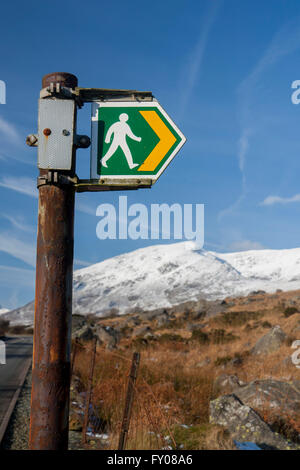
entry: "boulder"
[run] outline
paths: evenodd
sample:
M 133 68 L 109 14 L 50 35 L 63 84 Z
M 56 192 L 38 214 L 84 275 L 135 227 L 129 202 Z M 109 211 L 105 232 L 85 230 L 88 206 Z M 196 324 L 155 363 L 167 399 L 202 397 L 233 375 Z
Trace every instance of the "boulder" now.
M 73 331 L 72 336 L 73 339 L 78 338 L 79 340 L 86 341 L 92 340 L 95 336 L 93 331 L 90 327 L 89 325 L 85 324 L 83 327 L 77 330 Z
M 275 325 L 277 326 L 272 327 L 268 333 L 259 339 L 251 351 L 251 354 L 256 355 L 266 355 L 271 353 L 279 349 L 285 340 L 286 339 L 286 335 L 279 325 Z
M 246 405 L 234 394 L 222 396 L 210 402 L 210 422 L 213 424 L 224 426 L 230 433 L 233 438 L 241 442 L 253 442 L 263 449 L 286 450 L 293 450 L 300 449 L 297 445 L 288 441 L 282 436 L 277 433 L 274 433 L 270 427 L 253 409 Z
M 267 379 L 263 380 L 257 380 L 243 386 L 239 386 L 233 389 L 233 393 L 246 405 L 250 406 L 259 412 L 267 413 L 271 418 L 267 420 L 270 424 L 278 418 L 282 421 L 291 422 L 296 422 L 298 419 L 300 411 L 300 391 L 297 382 L 293 383 L 283 382 L 272 379 Z
M 129 322 L 131 324 L 134 326 L 140 325 L 142 320 L 141 320 L 140 316 L 136 315 L 137 316 L 132 317 Z
M 96 333 L 100 344 L 104 344 L 105 345 L 107 349 L 115 349 L 120 340 L 120 334 L 117 330 L 112 327 L 108 326 L 97 325 L 96 329 Z
M 148 334 L 152 332 L 151 328 L 148 326 L 144 326 L 137 328 L 134 333 L 134 336 L 141 336 L 143 337 Z
M 77 314 L 73 314 L 75 315 L 72 315 L 72 331 L 74 332 L 81 329 L 81 328 L 87 324 L 87 321 L 85 316 Z
M 166 310 L 165 311 L 156 317 L 156 324 L 158 328 L 164 327 L 170 323 L 170 320 L 169 315 Z

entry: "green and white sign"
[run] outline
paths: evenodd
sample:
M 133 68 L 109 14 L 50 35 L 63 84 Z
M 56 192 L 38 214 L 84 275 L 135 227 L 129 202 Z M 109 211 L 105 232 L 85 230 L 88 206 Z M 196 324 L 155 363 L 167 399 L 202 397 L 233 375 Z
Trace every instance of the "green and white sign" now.
M 157 101 L 153 100 L 145 102 L 135 101 L 117 101 L 97 102 L 93 103 L 92 114 L 92 139 L 91 162 L 91 179 L 97 179 L 101 181 L 118 180 L 126 184 L 127 179 L 141 180 L 150 179 L 155 182 L 186 141 L 184 136 Z

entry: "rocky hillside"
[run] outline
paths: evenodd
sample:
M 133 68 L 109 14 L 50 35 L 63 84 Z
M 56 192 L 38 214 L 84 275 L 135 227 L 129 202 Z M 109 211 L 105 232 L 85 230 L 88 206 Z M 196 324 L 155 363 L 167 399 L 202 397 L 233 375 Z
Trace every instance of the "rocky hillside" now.
M 119 376 L 120 383 L 116 384 L 116 370 L 120 370 L 122 358 L 130 358 L 133 351 L 141 351 L 140 394 L 141 400 L 145 392 L 143 379 L 148 379 L 161 407 L 167 411 L 170 428 L 160 431 L 167 438 L 172 431 L 177 448 L 192 449 L 207 449 L 242 448 L 249 441 L 259 449 L 300 449 L 300 368 L 300 347 L 295 346 L 295 341 L 300 339 L 300 291 L 278 292 L 270 294 L 257 291 L 247 296 L 229 297 L 219 301 L 201 300 L 147 312 L 101 318 L 92 315 L 86 316 L 75 315 L 73 319 L 73 339 L 78 338 L 83 351 L 76 360 L 73 403 L 80 403 L 81 395 L 75 392 L 77 387 L 81 392 L 86 382 L 86 365 L 90 358 L 90 339 L 98 338 L 98 359 L 99 389 L 95 390 L 95 408 L 103 399 L 109 415 L 116 401 L 109 402 L 102 390 L 121 390 L 126 371 Z M 80 408 L 73 407 L 72 423 L 76 423 L 76 429 L 80 429 Z M 111 429 L 104 426 L 101 432 L 112 433 Z M 157 410 L 154 402 L 151 410 L 154 416 Z M 129 368 L 130 360 L 126 359 L 125 363 Z M 220 435 L 220 429 L 227 433 Z M 233 441 L 230 445 L 228 434 Z M 172 441 L 169 448 L 174 448 Z

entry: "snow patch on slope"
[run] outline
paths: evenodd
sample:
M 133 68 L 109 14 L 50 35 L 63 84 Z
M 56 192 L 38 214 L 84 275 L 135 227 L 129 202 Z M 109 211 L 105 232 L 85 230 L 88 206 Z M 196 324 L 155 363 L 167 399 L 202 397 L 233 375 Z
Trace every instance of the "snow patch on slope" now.
M 8 310 L 10 309 L 3 308 L 1 305 L 0 308 L 0 316 L 10 311 Z
M 119 314 L 125 314 L 135 309 L 150 310 L 162 307 L 169 307 L 187 301 L 202 298 L 214 300 L 229 296 L 246 295 L 255 289 L 273 293 L 276 289 L 289 290 L 300 289 L 300 248 L 285 250 L 256 250 L 234 253 L 218 253 L 197 249 L 193 242 L 183 242 L 175 244 L 151 246 L 118 256 L 74 272 L 73 313 L 87 314 L 92 313 L 103 317 L 113 310 Z M 9 313 L 8 316 L 12 323 L 20 323 L 31 324 L 33 320 L 33 302 Z

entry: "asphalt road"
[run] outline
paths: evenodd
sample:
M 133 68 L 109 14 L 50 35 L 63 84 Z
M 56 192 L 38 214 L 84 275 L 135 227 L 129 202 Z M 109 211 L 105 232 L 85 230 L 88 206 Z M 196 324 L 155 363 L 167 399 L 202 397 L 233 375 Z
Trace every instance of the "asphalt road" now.
M 0 339 L 5 342 L 6 350 L 6 364 L 0 364 L 0 426 L 3 421 L 4 417 L 15 394 L 20 388 L 20 381 L 25 368 L 29 361 L 32 355 L 32 337 L 26 336 L 28 337 L 9 337 L 5 338 L 1 337 Z

